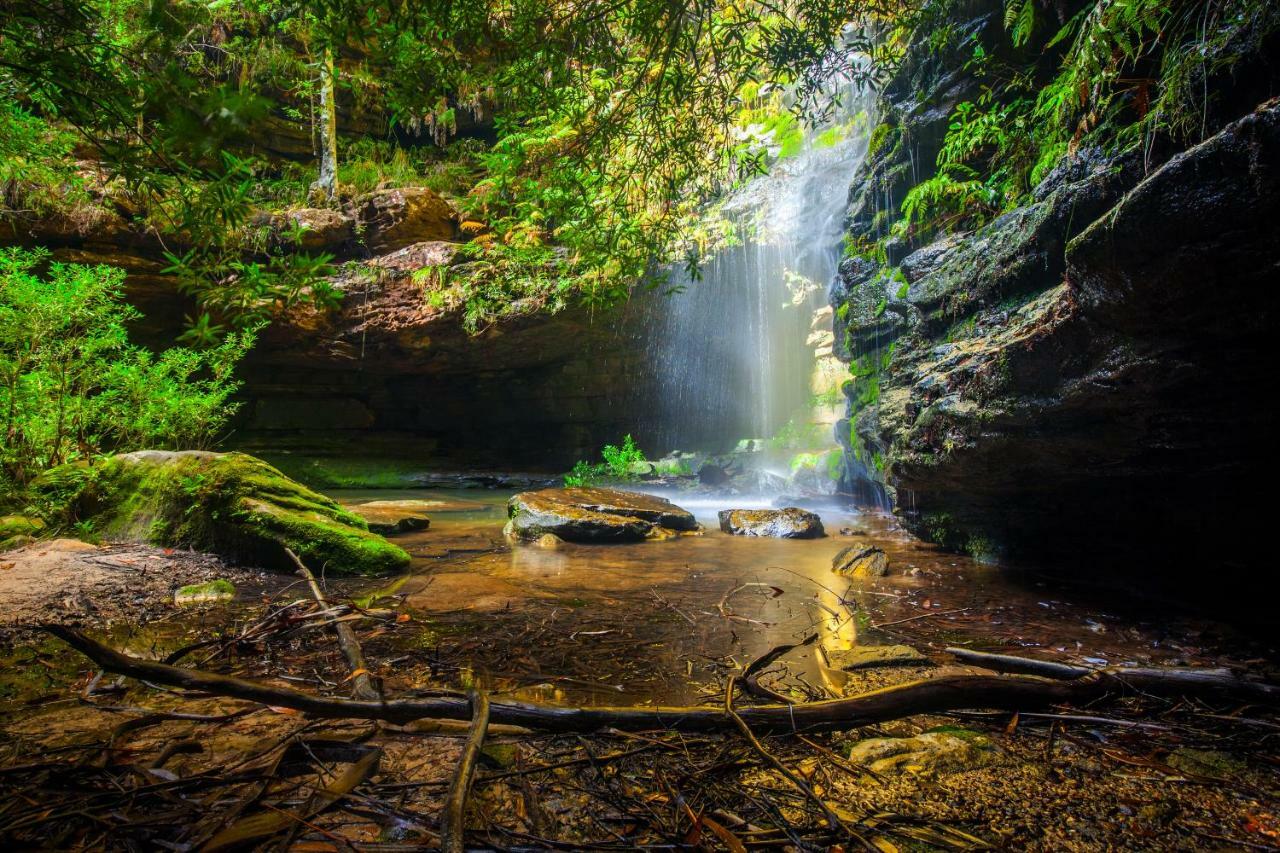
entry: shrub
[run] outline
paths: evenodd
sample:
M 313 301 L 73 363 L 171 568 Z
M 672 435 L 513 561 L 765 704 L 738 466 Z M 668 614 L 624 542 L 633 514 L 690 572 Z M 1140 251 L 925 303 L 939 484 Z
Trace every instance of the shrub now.
M 219 346 L 200 351 L 176 347 L 157 354 L 129 343 L 125 326 L 139 314 L 122 301 L 123 271 L 111 267 L 52 264 L 46 277 L 33 272 L 48 259 L 44 250 L 0 249 L 0 436 L 0 494 L 21 490 L 40 470 L 105 451 L 147 447 L 177 449 L 209 447 L 237 406 L 227 400 L 238 387 L 232 370 L 254 341 L 253 329 L 229 335 Z

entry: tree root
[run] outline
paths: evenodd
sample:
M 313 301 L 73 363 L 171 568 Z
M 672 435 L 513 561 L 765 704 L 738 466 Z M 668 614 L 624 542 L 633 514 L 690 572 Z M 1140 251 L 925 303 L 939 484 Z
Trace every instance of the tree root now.
M 755 731 L 771 733 L 850 729 L 912 715 L 975 708 L 1012 711 L 1037 709 L 1059 704 L 1080 704 L 1137 693 L 1157 695 L 1224 695 L 1280 704 L 1280 686 L 1245 680 L 1219 669 L 1116 668 L 1094 670 L 1066 681 L 1023 675 L 959 674 L 910 682 L 840 699 L 793 704 L 744 707 L 735 713 Z M 471 720 L 472 706 L 466 698 L 449 696 L 373 701 L 322 697 L 290 688 L 143 660 L 117 652 L 68 627 L 49 624 L 40 627 L 71 645 L 107 671 L 161 684 L 289 708 L 321 718 L 382 720 L 402 724 L 425 718 Z M 664 729 L 695 732 L 735 731 L 738 725 L 719 707 L 570 707 L 506 700 L 491 703 L 492 722 L 555 732 L 591 732 L 609 727 L 631 731 Z

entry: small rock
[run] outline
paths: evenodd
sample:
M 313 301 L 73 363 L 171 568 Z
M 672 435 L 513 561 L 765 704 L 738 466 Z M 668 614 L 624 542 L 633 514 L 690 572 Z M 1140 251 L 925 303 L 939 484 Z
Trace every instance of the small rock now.
M 546 550 L 556 550 L 565 541 L 553 533 L 545 533 L 537 538 L 533 544 L 537 547 Z
M 351 506 L 351 511 L 365 520 L 370 531 L 383 535 L 389 535 L 419 531 L 428 529 L 431 521 L 424 511 L 427 507 L 436 505 L 440 502 L 412 500 L 389 500 L 387 501 L 373 501 Z
M 996 763 L 1003 753 L 990 738 L 978 732 L 957 728 L 932 730 L 910 738 L 875 738 L 861 741 L 850 747 L 849 756 L 851 761 L 881 775 L 912 774 L 929 776 L 978 768 Z
M 174 601 L 177 606 L 211 602 L 228 601 L 234 598 L 236 591 L 234 585 L 226 579 L 217 579 L 207 583 L 190 585 L 179 588 L 174 595 Z
M 913 647 L 902 644 L 882 646 L 859 646 L 845 650 L 826 650 L 826 654 L 832 668 L 847 670 L 853 670 L 877 667 L 910 666 L 930 665 L 930 660 Z
M 868 544 L 855 544 L 842 549 L 833 559 L 832 570 L 838 574 L 861 578 L 884 577 L 889 573 L 887 556 L 882 549 Z
M 709 463 L 706 463 L 699 468 L 697 476 L 700 484 L 710 486 L 719 486 L 727 484 L 731 478 L 723 467 Z
M 720 528 L 723 532 L 735 535 L 787 538 L 818 538 L 826 535 L 821 520 L 817 514 L 795 507 L 788 507 L 775 510 L 757 510 L 735 509 L 724 510 L 719 513 Z

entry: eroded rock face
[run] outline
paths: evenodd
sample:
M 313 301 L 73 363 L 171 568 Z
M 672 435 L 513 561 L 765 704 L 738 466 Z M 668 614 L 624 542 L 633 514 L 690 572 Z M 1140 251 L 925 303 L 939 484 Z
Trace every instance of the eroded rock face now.
M 416 243 L 427 241 L 451 241 L 457 236 L 457 213 L 449 203 L 433 191 L 424 187 L 409 187 L 374 191 L 352 202 L 360 223 L 365 230 L 364 241 L 375 252 L 388 252 Z
M 366 523 L 331 500 L 292 481 L 266 463 L 245 454 L 196 451 L 139 451 L 85 463 L 74 463 L 50 470 L 37 479 L 35 493 L 54 520 L 88 522 L 97 534 L 109 540 L 191 548 L 271 567 L 292 568 L 282 549 L 290 548 L 306 563 L 331 575 L 382 575 L 407 568 L 409 555 L 368 530 Z
M 339 254 L 355 240 L 355 222 L 352 217 L 340 211 L 323 208 L 298 208 L 280 213 L 262 214 L 255 218 L 255 224 L 269 229 L 269 237 L 272 243 L 313 252 L 322 251 Z
M 692 514 L 663 498 L 620 490 L 601 488 L 555 488 L 517 494 L 508 503 L 509 532 L 521 540 L 537 540 L 550 533 L 568 542 L 633 542 L 653 538 L 664 538 L 668 532 L 692 532 L 700 529 Z
M 1257 453 L 1277 432 L 1273 406 L 1258 406 L 1278 391 L 1271 355 L 1278 297 L 1274 282 L 1280 259 L 1280 105 L 1270 100 L 1185 152 L 1156 151 L 1149 162 L 1083 150 L 1054 170 L 1023 206 L 970 233 L 948 234 L 921 245 L 898 245 L 886 265 L 864 258 L 847 259 L 835 287 L 837 354 L 857 365 L 856 378 L 845 386 L 849 418 L 836 433 L 846 444 L 845 489 L 893 504 L 915 533 L 978 556 L 1003 556 L 1101 573 L 1120 567 L 1176 595 L 1179 573 L 1216 556 L 1210 543 L 1224 536 L 1245 547 L 1224 557 L 1244 570 L 1258 558 L 1267 518 L 1261 503 L 1238 500 L 1256 481 L 1270 482 L 1277 470 L 1271 454 Z M 893 180 L 905 154 L 879 152 L 858 180 L 882 186 Z M 872 220 L 853 211 L 851 235 L 859 240 L 880 237 Z M 900 102 L 888 114 L 909 119 L 916 103 L 904 87 L 890 87 Z M 1200 550 L 1190 555 L 1167 535 L 1172 529 L 1189 532 Z M 1094 556 L 1082 566 L 1077 554 L 1084 535 Z M 951 85 L 937 74 L 919 89 Z
M 736 535 L 782 538 L 818 538 L 826 535 L 820 518 L 817 514 L 795 507 L 787 507 L 780 509 L 761 509 L 757 510 L 737 509 L 722 510 L 718 515 L 721 531 Z

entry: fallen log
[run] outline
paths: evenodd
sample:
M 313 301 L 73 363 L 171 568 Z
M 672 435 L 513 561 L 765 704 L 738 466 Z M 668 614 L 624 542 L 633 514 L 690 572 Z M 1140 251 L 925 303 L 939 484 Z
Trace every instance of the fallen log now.
M 855 728 L 913 715 L 976 708 L 1013 711 L 1034 709 L 1059 704 L 1080 704 L 1132 694 L 1233 696 L 1259 702 L 1280 703 L 1280 686 L 1241 679 L 1224 670 L 1163 670 L 1152 668 L 1115 668 L 1096 670 L 1072 680 L 1053 680 L 1023 675 L 958 674 L 915 681 L 840 699 L 785 705 L 743 707 L 736 712 L 753 730 L 778 733 Z M 106 671 L 161 684 L 288 708 L 320 718 L 382 720 L 402 725 L 423 718 L 467 720 L 473 716 L 470 700 L 452 696 L 374 701 L 330 698 L 255 681 L 143 660 L 115 651 L 66 626 L 49 624 L 40 627 L 72 646 Z M 719 707 L 568 707 L 511 700 L 491 703 L 491 722 L 555 732 L 589 732 L 609 727 L 631 731 L 663 729 L 697 732 L 735 731 L 738 725 Z

